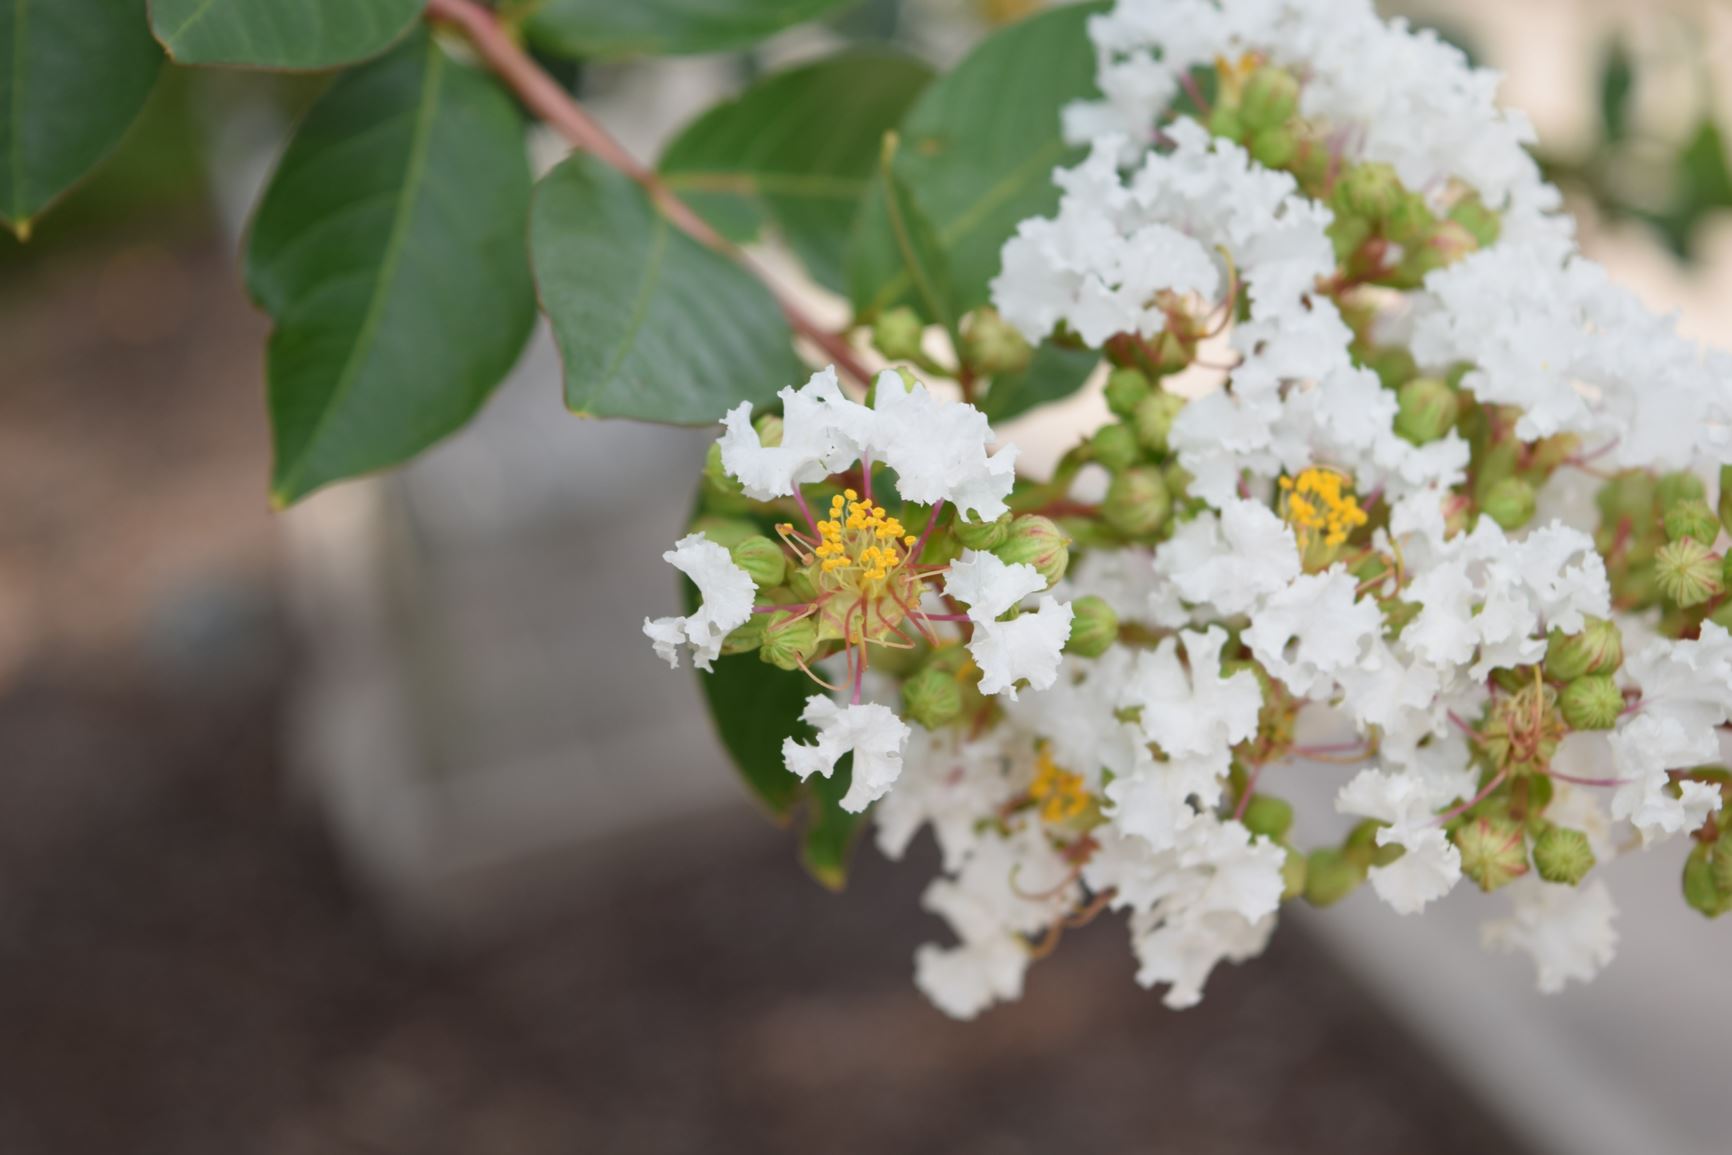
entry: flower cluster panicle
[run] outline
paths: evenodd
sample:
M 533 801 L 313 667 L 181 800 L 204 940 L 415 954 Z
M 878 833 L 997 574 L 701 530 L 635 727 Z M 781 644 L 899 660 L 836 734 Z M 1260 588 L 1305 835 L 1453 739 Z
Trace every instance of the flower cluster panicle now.
M 1576 250 L 1573 226 L 1530 154 L 1527 121 L 1496 103 L 1496 80 L 1432 34 L 1378 18 L 1369 0 L 1122 0 L 1090 21 L 1101 97 L 1067 109 L 1063 126 L 1084 159 L 1057 172 L 1054 214 L 1023 221 L 1004 247 L 991 301 L 964 329 L 958 384 L 977 391 L 1044 339 L 1099 353 L 1109 420 L 1068 451 L 1049 480 L 1020 480 L 981 410 L 891 370 L 858 402 L 826 370 L 780 395 L 780 416 L 731 411 L 707 473 L 704 517 L 667 557 L 700 594 L 690 615 L 645 621 L 655 652 L 733 677 L 744 653 L 820 681 L 782 747 L 790 773 L 827 776 L 852 753 L 844 810 L 872 809 L 880 849 L 896 858 L 929 826 L 944 860 L 923 901 L 952 935 L 917 952 L 915 982 L 944 1012 L 967 1018 L 1021 993 L 1026 970 L 1074 927 L 1108 910 L 1125 911 L 1139 980 L 1179 1008 L 1200 1000 L 1212 969 L 1261 952 L 1285 902 L 1328 906 L 1365 885 L 1398 914 L 1418 914 L 1466 880 L 1512 905 L 1483 929 L 1485 946 L 1531 955 L 1542 990 L 1590 979 L 1613 958 L 1616 909 L 1600 867 L 1628 849 L 1682 837 L 1685 901 L 1707 917 L 1732 911 L 1732 781 L 1722 743 L 1732 708 L 1732 357 L 1693 346 Z M 1342 767 L 1337 838 L 1302 845 L 1290 800 L 1324 767 Z M 914 316 L 878 318 L 880 351 L 931 371 Z

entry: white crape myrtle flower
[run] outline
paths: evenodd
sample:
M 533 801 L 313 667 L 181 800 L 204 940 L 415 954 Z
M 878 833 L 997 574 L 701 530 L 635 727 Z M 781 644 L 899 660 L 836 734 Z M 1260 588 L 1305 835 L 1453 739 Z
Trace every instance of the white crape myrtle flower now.
M 1304 697 L 1328 696 L 1342 672 L 1359 667 L 1383 633 L 1383 617 L 1374 599 L 1357 597 L 1358 580 L 1339 563 L 1323 573 L 1303 575 L 1264 600 L 1251 616 L 1251 626 L 1243 634 L 1255 657 L 1271 675 L 1281 680 L 1292 692 Z
M 800 719 L 818 730 L 817 742 L 804 745 L 791 736 L 783 741 L 782 753 L 788 770 L 803 780 L 815 773 L 829 778 L 843 754 L 853 753 L 851 786 L 839 803 L 846 810 L 858 813 L 891 790 L 901 772 L 904 747 L 911 729 L 890 708 L 878 703 L 853 704 L 843 707 L 824 695 L 814 695 L 808 699 Z
M 677 669 L 680 646 L 689 646 L 695 667 L 710 671 L 726 636 L 751 618 L 756 587 L 750 576 L 733 561 L 728 551 L 699 532 L 682 538 L 663 558 L 696 584 L 701 598 L 700 608 L 688 616 L 645 619 L 642 631 L 651 639 L 655 653 Z
M 983 839 L 955 876 L 936 879 L 923 896 L 923 906 L 947 921 L 960 942 L 950 948 L 926 943 L 916 951 L 916 985 L 945 1013 L 960 1019 L 971 1019 L 995 1002 L 1019 998 L 1030 957 L 1025 935 L 1039 933 L 1071 911 L 1079 890 L 1072 867 L 1057 853 L 1040 828 L 1029 826 L 1007 836 Z
M 1088 789 L 1098 788 L 1104 770 L 1121 779 L 1152 761 L 1138 725 L 1119 716 L 1121 694 L 1135 660 L 1135 652 L 1116 645 L 1096 660 L 1065 659 L 1053 686 L 1041 693 L 1029 695 L 1004 707 L 1012 724 L 1045 743 L 1054 762 L 1080 775 Z
M 903 767 L 895 786 L 874 809 L 879 849 L 890 859 L 900 859 L 922 825 L 931 825 L 941 851 L 944 871 L 957 872 L 981 839 L 979 816 L 997 810 L 1014 796 L 1019 778 L 1024 783 L 1031 775 L 1032 760 L 1025 751 L 1019 758 L 1018 747 L 992 736 L 972 741 L 950 731 L 933 732 L 915 729 L 904 755 Z M 1032 695 L 1027 701 L 1041 701 L 1045 695 Z
M 1377 845 L 1400 845 L 1405 849 L 1401 857 L 1391 864 L 1371 867 L 1369 877 L 1376 894 L 1400 914 L 1414 914 L 1449 892 L 1462 876 L 1460 853 L 1444 833 L 1436 811 L 1454 798 L 1439 791 L 1434 783 L 1416 774 L 1365 769 L 1343 787 L 1336 798 L 1336 811 L 1383 822 L 1376 835 Z
M 1721 759 L 1718 728 L 1732 719 L 1732 634 L 1712 621 L 1703 622 L 1699 639 L 1678 641 L 1656 638 L 1628 658 L 1628 671 L 1642 690 L 1639 711 L 1625 718 L 1609 739 L 1614 763 L 1624 783 L 1613 795 L 1611 809 L 1614 818 L 1631 821 L 1646 844 L 1699 826 L 1722 805 L 1720 791 L 1707 783 L 1687 780 L 1673 784 L 1668 773 Z
M 1177 527 L 1155 556 L 1154 573 L 1168 581 L 1185 602 L 1229 616 L 1246 613 L 1264 599 L 1285 589 L 1301 572 L 1300 556 L 1291 529 L 1266 505 L 1244 499 L 1226 502 L 1219 514 L 1204 512 Z M 1185 625 L 1184 619 L 1161 624 Z
M 1047 582 L 1032 565 L 1007 563 L 990 553 L 967 550 L 951 565 L 945 580 L 945 593 L 966 605 L 974 632 L 968 648 L 982 672 L 981 692 L 1017 699 L 1017 682 L 1026 681 L 1035 690 L 1048 689 L 1055 681 L 1074 615 L 1071 605 L 1043 595 L 1036 609 L 1008 621 L 997 620 L 1032 595 L 1046 588 Z
M 1489 949 L 1527 952 L 1535 962 L 1539 990 L 1548 994 L 1561 992 L 1569 981 L 1588 982 L 1613 959 L 1619 937 L 1613 924 L 1618 911 L 1604 882 L 1596 878 L 1579 887 L 1545 882 L 1533 874 L 1517 879 L 1505 889 L 1515 907 L 1511 917 L 1486 922 L 1481 929 L 1482 943 Z

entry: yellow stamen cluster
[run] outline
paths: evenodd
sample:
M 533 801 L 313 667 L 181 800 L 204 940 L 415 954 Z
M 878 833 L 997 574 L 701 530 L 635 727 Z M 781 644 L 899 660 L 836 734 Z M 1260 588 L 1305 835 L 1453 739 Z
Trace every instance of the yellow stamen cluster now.
M 1349 487 L 1349 479 L 1341 472 L 1324 467 L 1307 467 L 1295 478 L 1283 477 L 1278 480 L 1282 493 L 1284 518 L 1293 529 L 1300 547 L 1305 549 L 1319 536 L 1326 547 L 1335 547 L 1344 543 L 1353 530 L 1366 524 L 1368 517 Z
M 1044 747 L 1037 756 L 1037 776 L 1029 789 L 1030 798 L 1038 805 L 1040 814 L 1045 821 L 1055 824 L 1070 821 L 1080 816 L 1087 807 L 1089 797 L 1081 775 L 1061 769 L 1056 765 Z
M 829 518 L 817 523 L 821 540 L 814 552 L 824 573 L 833 574 L 857 570 L 860 583 L 882 581 L 907 560 L 906 548 L 913 545 L 916 538 L 908 533 L 896 517 L 888 515 L 884 507 L 860 500 L 855 490 L 849 489 L 832 499 Z

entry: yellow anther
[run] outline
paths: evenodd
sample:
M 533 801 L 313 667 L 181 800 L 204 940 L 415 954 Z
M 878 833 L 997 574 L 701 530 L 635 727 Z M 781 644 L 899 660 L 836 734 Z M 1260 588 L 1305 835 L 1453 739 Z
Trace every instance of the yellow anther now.
M 1059 768 L 1053 761 L 1048 751 L 1042 747 L 1037 759 L 1037 774 L 1029 789 L 1030 799 L 1037 803 L 1043 820 L 1053 823 L 1065 822 L 1076 818 L 1086 809 L 1089 797 L 1082 776 Z
M 1293 530 L 1302 549 L 1319 537 L 1328 548 L 1344 544 L 1353 530 L 1368 523 L 1368 515 L 1359 505 L 1349 486 L 1350 478 L 1328 467 L 1307 467 L 1295 478 L 1282 477 L 1278 484 L 1284 495 L 1283 516 Z
M 858 492 L 852 488 L 846 488 L 843 495 L 848 501 L 852 502 L 858 499 Z

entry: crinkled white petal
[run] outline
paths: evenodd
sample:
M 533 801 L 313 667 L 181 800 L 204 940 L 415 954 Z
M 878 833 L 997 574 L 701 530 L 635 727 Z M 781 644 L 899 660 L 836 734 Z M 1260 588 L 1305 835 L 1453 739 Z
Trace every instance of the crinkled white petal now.
M 1045 589 L 1047 582 L 1032 565 L 1007 563 L 991 553 L 965 549 L 958 559 L 951 564 L 945 576 L 945 592 L 967 606 L 970 619 L 977 623 L 991 622 L 1021 603 L 1024 599 Z
M 1014 701 L 1017 697 L 1017 682 L 1026 680 L 1035 691 L 1049 689 L 1055 682 L 1074 616 L 1072 607 L 1046 594 L 1035 609 L 1006 622 L 991 621 L 976 623 L 968 649 L 983 674 L 978 688 L 985 694 L 1002 694 Z
M 901 773 L 903 749 L 911 730 L 889 707 L 874 702 L 843 707 L 824 695 L 809 697 L 800 719 L 818 730 L 816 742 L 804 745 L 792 737 L 784 739 L 782 751 L 787 770 L 804 780 L 815 773 L 830 778 L 837 761 L 846 753 L 853 752 L 851 786 L 839 803 L 843 809 L 858 813 L 889 791 Z
M 651 640 L 656 653 L 676 669 L 681 644 L 691 648 L 694 666 L 709 671 L 727 635 L 750 620 L 756 589 L 750 575 L 734 563 L 728 550 L 697 532 L 681 539 L 673 550 L 663 554 L 664 559 L 691 579 L 698 588 L 702 604 L 691 616 L 645 619 L 643 631 Z
M 1596 879 L 1578 887 L 1549 883 L 1529 874 L 1504 889 L 1515 907 L 1511 917 L 1482 924 L 1481 937 L 1485 948 L 1529 953 L 1536 965 L 1538 989 L 1547 994 L 1560 992 L 1570 980 L 1588 982 L 1613 959 L 1619 937 L 1613 926 L 1617 909 L 1603 881 Z

